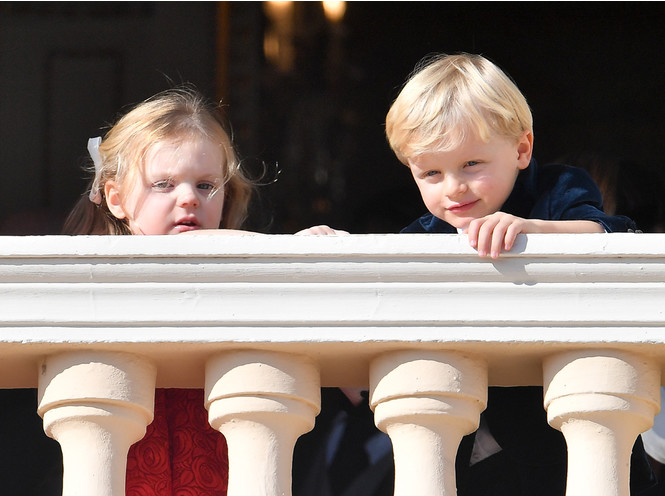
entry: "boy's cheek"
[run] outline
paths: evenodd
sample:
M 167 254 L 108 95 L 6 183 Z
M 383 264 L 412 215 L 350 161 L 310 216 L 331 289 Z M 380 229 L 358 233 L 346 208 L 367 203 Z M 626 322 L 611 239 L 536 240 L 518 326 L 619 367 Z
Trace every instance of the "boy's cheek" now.
M 438 202 L 434 202 L 433 199 L 426 195 L 421 195 L 421 199 L 422 197 L 423 202 L 427 208 L 431 213 L 435 213 L 434 210 L 439 210 L 438 206 Z

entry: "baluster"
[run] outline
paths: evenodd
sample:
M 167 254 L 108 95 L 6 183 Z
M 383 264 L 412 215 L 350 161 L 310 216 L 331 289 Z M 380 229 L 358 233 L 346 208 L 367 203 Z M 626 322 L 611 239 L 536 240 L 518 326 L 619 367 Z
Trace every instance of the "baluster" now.
M 82 351 L 65 353 L 48 357 L 42 362 L 39 377 L 39 402 L 38 413 L 43 417 L 45 433 L 60 443 L 63 455 L 63 496 L 125 496 L 125 487 L 127 455 L 130 446 L 145 435 L 146 427 L 152 420 L 153 416 L 156 370 L 152 364 L 139 357 L 125 353 Z
M 660 370 L 655 361 L 641 356 L 613 350 L 589 351 L 564 352 L 547 358 L 544 362 L 545 407 L 548 415 L 548 422 L 564 434 L 568 448 L 567 496 L 629 496 L 630 458 L 633 445 L 638 435 L 651 427 L 655 415 L 659 408 Z
M 229 475 L 228 496 L 291 496 L 293 448 L 298 437 L 313 428 L 316 416 L 320 410 L 320 382 L 318 367 L 307 357 L 291 354 L 255 351 L 233 351 L 210 359 L 206 365 L 206 395 L 210 424 L 226 436 L 229 455 Z
M 455 460 L 458 447 L 463 436 L 477 430 L 479 423 L 479 417 L 487 402 L 487 367 L 483 361 L 456 352 L 403 351 L 383 355 L 373 361 L 370 367 L 370 402 L 375 414 L 375 424 L 390 436 L 393 445 L 395 464 L 395 496 L 425 495 L 429 496 L 440 495 L 452 496 L 456 495 Z

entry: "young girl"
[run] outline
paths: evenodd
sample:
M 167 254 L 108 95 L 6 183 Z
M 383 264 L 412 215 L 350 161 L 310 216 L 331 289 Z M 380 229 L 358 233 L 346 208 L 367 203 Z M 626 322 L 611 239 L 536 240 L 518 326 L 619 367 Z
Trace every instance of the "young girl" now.
M 154 235 L 188 233 L 222 228 L 221 233 L 237 233 L 247 215 L 247 208 L 253 188 L 238 160 L 218 110 L 192 89 L 174 89 L 158 94 L 135 107 L 117 122 L 103 138 L 89 139 L 88 148 L 94 163 L 94 175 L 88 192 L 78 202 L 65 223 L 63 234 L 139 234 Z M 147 429 L 145 437 L 131 448 L 128 456 L 126 494 L 130 496 L 173 496 L 177 494 L 226 495 L 228 468 L 226 444 L 222 434 L 209 427 L 202 389 L 156 389 L 154 421 Z M 315 226 L 297 234 L 341 234 L 326 226 Z

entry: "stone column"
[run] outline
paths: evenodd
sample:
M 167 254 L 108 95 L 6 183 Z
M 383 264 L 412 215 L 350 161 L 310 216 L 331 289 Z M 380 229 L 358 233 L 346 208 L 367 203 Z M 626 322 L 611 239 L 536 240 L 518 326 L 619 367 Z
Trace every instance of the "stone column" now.
M 370 368 L 370 403 L 375 413 L 375 424 L 390 436 L 393 445 L 395 464 L 395 496 L 428 495 L 456 496 L 455 463 L 458 446 L 463 436 L 478 429 L 480 412 L 486 408 L 488 383 L 486 362 L 461 353 L 412 350 L 390 353 L 379 357 L 372 362 Z
M 229 475 L 228 496 L 291 496 L 293 448 L 298 437 L 313 428 L 316 416 L 320 410 L 320 381 L 318 368 L 308 357 L 290 354 L 256 351 L 234 351 L 210 359 L 206 365 L 206 406 L 209 412 L 210 424 L 227 438 L 229 457 Z
M 144 359 L 130 354 L 109 352 L 82 351 L 65 353 L 48 357 L 42 362 L 39 377 L 39 400 L 38 413 L 43 417 L 45 433 L 60 443 L 63 455 L 63 496 L 124 496 L 125 489 L 127 454 L 130 446 L 145 435 L 146 427 L 152 420 L 153 416 L 156 370 L 152 364 Z
M 545 407 L 547 411 L 549 423 L 564 434 L 568 448 L 567 496 L 629 496 L 630 455 L 637 435 L 652 426 L 654 417 L 659 409 L 660 370 L 656 362 L 646 357 L 613 350 L 582 350 L 560 353 L 544 360 Z

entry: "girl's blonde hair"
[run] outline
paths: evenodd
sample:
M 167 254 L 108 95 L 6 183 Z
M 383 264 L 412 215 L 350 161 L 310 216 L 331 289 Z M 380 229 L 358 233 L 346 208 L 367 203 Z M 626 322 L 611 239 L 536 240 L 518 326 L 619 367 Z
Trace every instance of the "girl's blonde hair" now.
M 496 135 L 517 140 L 526 131 L 532 131 L 532 115 L 525 98 L 511 79 L 494 64 L 482 56 L 469 54 L 449 55 L 442 54 L 429 57 L 419 63 L 391 107 L 386 118 L 386 134 L 391 147 L 400 161 L 408 166 L 408 159 L 426 152 L 451 150 L 459 146 L 468 136 L 477 135 L 485 141 Z
M 151 146 L 161 141 L 170 140 L 208 139 L 221 146 L 224 152 L 225 163 L 221 164 L 225 178 L 224 195 L 224 212 L 220 228 L 239 229 L 245 220 L 253 186 L 243 171 L 238 160 L 219 108 L 206 100 L 194 88 L 182 87 L 164 91 L 139 104 L 117 121 L 104 137 L 98 149 L 98 162 L 93 170 L 94 176 L 90 183 L 90 188 L 78 202 L 66 220 L 63 230 L 63 234 L 131 234 L 125 220 L 116 218 L 108 209 L 104 196 L 104 187 L 107 181 L 112 180 L 122 186 L 130 184 L 142 173 L 146 155 Z

